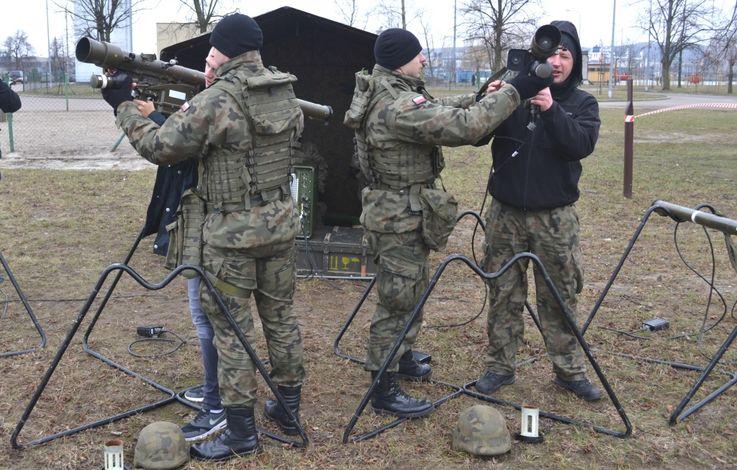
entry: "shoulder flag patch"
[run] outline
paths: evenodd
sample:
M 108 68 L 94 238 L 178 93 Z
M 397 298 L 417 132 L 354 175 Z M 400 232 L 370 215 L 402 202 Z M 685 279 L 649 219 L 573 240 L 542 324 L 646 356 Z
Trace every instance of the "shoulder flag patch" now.
M 190 107 L 190 105 L 188 101 L 187 101 L 183 103 L 180 108 L 181 111 L 186 112 Z
M 427 100 L 424 96 L 418 96 L 412 99 L 413 103 L 417 106 L 419 106 L 424 103 L 428 101 Z

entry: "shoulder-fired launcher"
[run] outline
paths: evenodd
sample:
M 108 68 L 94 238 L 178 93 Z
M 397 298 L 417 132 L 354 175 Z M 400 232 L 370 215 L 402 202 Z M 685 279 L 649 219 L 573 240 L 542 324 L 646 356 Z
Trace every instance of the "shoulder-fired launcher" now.
M 83 36 L 76 44 L 75 55 L 80 62 L 91 63 L 106 69 L 115 69 L 127 72 L 137 84 L 137 89 L 142 95 L 152 97 L 166 114 L 174 113 L 184 103 L 204 87 L 205 77 L 203 72 L 178 65 L 174 60 L 167 62 L 157 59 L 155 54 L 138 54 L 127 52 L 112 44 Z M 315 119 L 328 120 L 333 113 L 332 107 L 298 99 L 297 100 L 305 116 Z M 115 86 L 115 82 L 103 76 L 93 75 L 90 83 L 93 88 L 105 88 L 109 86 Z

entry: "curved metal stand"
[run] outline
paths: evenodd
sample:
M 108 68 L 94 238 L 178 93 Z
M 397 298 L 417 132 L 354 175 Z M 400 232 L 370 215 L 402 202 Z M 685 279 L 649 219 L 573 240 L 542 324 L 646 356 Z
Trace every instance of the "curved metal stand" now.
M 279 403 L 287 413 L 292 422 L 296 424 L 301 440 L 297 441 L 263 431 L 261 433 L 278 441 L 297 447 L 305 447 L 309 441 L 304 429 L 291 411 L 278 389 L 271 379 L 263 363 L 258 357 L 234 319 L 221 297 L 201 268 L 190 265 L 183 265 L 171 272 L 164 280 L 157 284 L 150 284 L 135 271 L 125 264 L 114 264 L 107 267 L 102 273 L 89 297 L 79 313 L 72 326 L 37 388 L 11 436 L 11 444 L 13 448 L 19 449 L 44 443 L 88 429 L 98 427 L 132 415 L 159 407 L 178 400 L 175 392 L 157 383 L 110 360 L 86 346 L 85 351 L 109 365 L 129 375 L 140 379 L 168 396 L 159 401 L 90 423 L 37 439 L 24 444 L 18 443 L 18 437 L 50 379 L 89 310 L 99 293 L 108 276 L 114 271 L 118 272 L 112 286 L 108 291 L 85 336 L 86 340 L 123 272 L 127 273 L 140 285 L 149 290 L 161 290 L 185 270 L 193 271 L 199 275 L 206 288 L 215 300 L 219 308 L 252 361 Z M 143 236 L 139 236 L 127 258 L 129 260 Z M 186 405 L 197 408 L 190 404 Z
M 8 264 L 0 251 L 0 263 L 5 271 L 33 324 L 40 337 L 40 343 L 34 347 L 22 350 L 4 352 L 0 353 L 0 358 L 17 356 L 33 352 L 46 346 L 47 340 L 45 333 L 33 311 L 25 295 L 22 291 L 19 285 Z
M 381 378 L 396 355 L 410 329 L 448 265 L 455 261 L 464 263 L 478 276 L 486 281 L 497 278 L 506 272 L 515 263 L 528 258 L 539 269 L 547 288 L 554 298 L 564 315 L 565 322 L 576 337 L 588 360 L 601 382 L 625 427 L 625 431 L 618 431 L 598 426 L 592 426 L 597 432 L 623 438 L 631 435 L 632 427 L 625 412 L 590 350 L 581 332 L 576 325 L 568 308 L 538 257 L 530 252 L 518 253 L 495 273 L 486 273 L 467 257 L 459 254 L 449 256 L 444 259 L 434 274 L 397 339 L 355 411 L 343 434 L 343 444 L 350 440 L 357 442 L 373 437 L 407 420 L 407 418 L 400 418 L 366 433 L 354 436 L 350 436 L 353 429 L 368 403 Z M 439 381 L 433 382 L 453 388 L 453 392 L 434 402 L 437 406 L 452 398 L 464 395 L 503 405 L 512 406 L 520 410 L 522 405 L 493 398 L 468 389 L 475 381 L 460 386 Z M 335 340 L 334 345 L 335 355 L 362 364 L 363 360 L 340 352 L 339 343 L 376 281 L 372 280 Z M 570 418 L 541 411 L 540 415 L 567 424 L 590 425 Z
M 658 200 L 646 211 L 603 290 L 590 313 L 581 330 L 582 336 L 585 334 L 620 272 L 626 260 L 631 253 L 637 240 L 653 213 L 669 217 L 678 223 L 691 222 L 718 230 L 730 235 L 737 234 L 737 221 L 719 216 L 713 206 L 706 204 L 701 204 L 693 209 Z M 737 325 L 711 359 L 706 367 L 664 360 L 658 358 L 642 357 L 623 354 L 616 354 L 636 361 L 667 365 L 678 370 L 701 371 L 701 375 L 695 382 L 669 417 L 669 425 L 675 425 L 679 419 L 683 420 L 717 398 L 727 390 L 737 383 L 737 372 L 724 374 L 731 378 L 706 397 L 684 411 L 685 408 L 732 344 L 737 336 Z M 708 209 L 711 213 L 706 213 L 702 209 Z

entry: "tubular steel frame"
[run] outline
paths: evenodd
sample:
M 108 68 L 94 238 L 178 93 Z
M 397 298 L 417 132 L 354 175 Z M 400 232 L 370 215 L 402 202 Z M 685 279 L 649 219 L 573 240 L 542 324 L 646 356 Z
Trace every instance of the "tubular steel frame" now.
M 626 260 L 632 251 L 637 240 L 653 213 L 670 218 L 679 223 L 689 221 L 706 227 L 710 227 L 726 233 L 730 232 L 737 226 L 737 222 L 720 216 L 711 204 L 702 204 L 691 209 L 658 200 L 646 211 L 631 238 L 623 254 L 584 324 L 581 330 L 582 336 L 585 334 L 620 272 Z M 721 372 L 729 377 L 729 380 L 698 402 L 689 408 L 685 409 L 737 337 L 737 325 L 731 332 L 705 367 L 666 360 L 659 358 L 644 357 L 618 353 L 613 354 L 640 362 L 644 362 L 667 365 L 677 370 L 684 370 L 702 372 L 698 378 L 671 414 L 669 418 L 669 425 L 676 425 L 679 419 L 682 421 L 714 400 L 737 383 L 737 372 Z M 708 208 L 710 214 L 701 211 Z
M 40 337 L 40 343 L 36 346 L 22 350 L 4 352 L 0 353 L 0 358 L 11 357 L 17 356 L 33 352 L 39 349 L 43 349 L 46 345 L 47 341 L 46 335 L 43 329 L 33 311 L 27 299 L 8 264 L 0 251 L 0 263 L 5 271 L 34 326 Z
M 133 415 L 151 410 L 176 401 L 193 409 L 202 408 L 180 397 L 178 393 L 156 382 L 152 379 L 133 371 L 95 351 L 88 345 L 88 339 L 93 329 L 124 272 L 131 276 L 138 284 L 148 290 L 158 290 L 164 288 L 184 271 L 192 271 L 198 274 L 210 294 L 215 300 L 217 305 L 278 402 L 284 409 L 291 420 L 296 424 L 301 441 L 293 440 L 258 428 L 259 433 L 282 443 L 301 448 L 308 446 L 309 440 L 301 424 L 294 415 L 276 386 L 271 379 L 268 371 L 233 318 L 219 293 L 201 268 L 193 265 L 182 265 L 171 272 L 158 284 L 150 284 L 128 265 L 141 240 L 146 236 L 145 227 L 139 234 L 123 263 L 112 264 L 104 270 L 61 345 L 24 411 L 11 436 L 10 442 L 13 448 L 20 449 L 41 444 L 86 430 L 105 425 Z M 17 442 L 19 435 L 55 370 L 108 277 L 113 271 L 117 273 L 89 325 L 83 339 L 83 350 L 88 354 L 132 377 L 139 379 L 166 395 L 163 399 L 67 430 L 36 439 L 25 444 Z
M 547 412 L 541 411 L 539 415 L 562 423 L 590 426 L 597 432 L 617 437 L 624 438 L 631 435 L 632 427 L 624 410 L 591 352 L 589 347 L 575 323 L 569 310 L 549 276 L 543 264 L 537 256 L 528 252 L 517 254 L 496 272 L 487 273 L 482 270 L 471 260 L 463 255 L 457 254 L 446 257 L 440 264 L 423 293 L 372 382 L 355 411 L 343 434 L 343 443 L 358 442 L 374 437 L 387 430 L 395 427 L 408 419 L 400 417 L 389 423 L 362 434 L 350 436 L 353 429 L 368 403 L 381 378 L 385 373 L 423 307 L 449 264 L 456 261 L 464 263 L 478 276 L 486 281 L 497 278 L 506 272 L 514 264 L 528 258 L 539 269 L 547 287 L 563 313 L 566 324 L 576 337 L 588 360 L 601 382 L 625 427 L 623 432 L 610 429 Z M 497 399 L 469 389 L 476 381 L 472 381 L 461 385 L 457 385 L 437 380 L 430 382 L 452 388 L 452 392 L 433 402 L 436 407 L 453 398 L 464 395 L 500 405 L 511 406 L 519 410 L 523 405 L 516 403 Z M 339 343 L 376 283 L 376 277 L 369 284 L 338 334 L 334 343 L 335 354 L 352 362 L 363 363 L 359 358 L 345 354 L 340 350 Z M 530 309 L 531 316 L 535 317 Z

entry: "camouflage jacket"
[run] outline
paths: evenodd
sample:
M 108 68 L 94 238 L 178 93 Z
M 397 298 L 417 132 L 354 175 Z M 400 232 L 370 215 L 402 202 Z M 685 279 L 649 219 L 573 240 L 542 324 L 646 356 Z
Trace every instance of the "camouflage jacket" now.
M 139 114 L 133 102 L 125 102 L 118 106 L 117 123 L 123 130 L 138 153 L 149 161 L 156 164 L 172 164 L 188 159 L 199 159 L 202 163 L 201 168 L 226 165 L 249 152 L 253 139 L 250 120 L 230 93 L 223 90 L 219 81 L 234 77 L 254 76 L 269 73 L 263 66 L 258 51 L 249 51 L 226 62 L 217 69 L 217 78 L 210 87 L 198 94 L 179 111 L 173 114 L 160 126 Z M 252 206 L 251 210 L 221 211 L 209 211 L 206 215 L 202 233 L 202 241 L 219 248 L 247 248 L 293 240 L 298 229 L 292 198 Z M 228 182 L 216 182 L 208 181 L 209 176 L 206 170 L 198 182 L 198 193 L 204 200 L 217 199 L 215 195 L 208 195 L 212 188 L 227 186 Z
M 373 151 L 387 151 L 398 148 L 415 148 L 418 155 L 425 155 L 429 158 L 436 146 L 457 146 L 473 144 L 485 137 L 511 114 L 520 103 L 519 95 L 514 87 L 506 85 L 497 92 L 487 95 L 476 104 L 474 94 L 435 99 L 425 90 L 423 80 L 396 73 L 376 64 L 369 79 L 373 83 L 369 92 L 376 93 L 380 83 L 393 89 L 395 93 L 383 93 L 374 104 L 371 99 L 361 95 L 358 86 L 354 94 L 354 100 L 344 122 L 347 126 L 364 132 L 367 146 Z M 380 189 L 364 190 L 361 221 L 368 230 L 399 233 L 417 229 L 421 222 L 421 216 L 411 209 L 409 191 L 396 191 Z M 367 101 L 364 114 L 354 112 L 354 104 L 363 99 Z

